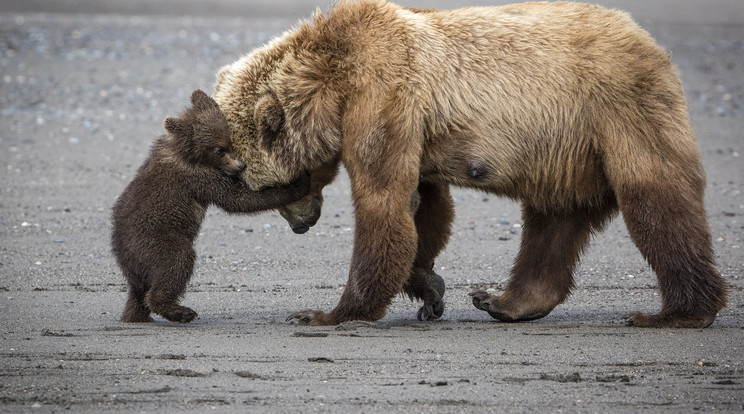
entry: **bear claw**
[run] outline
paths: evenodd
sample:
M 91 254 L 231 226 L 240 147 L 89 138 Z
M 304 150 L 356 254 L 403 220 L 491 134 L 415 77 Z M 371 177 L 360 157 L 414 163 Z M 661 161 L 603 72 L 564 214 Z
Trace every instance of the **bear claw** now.
M 549 314 L 552 308 L 537 307 L 531 308 L 528 307 L 516 308 L 498 297 L 490 294 L 482 290 L 477 290 L 468 294 L 472 297 L 473 304 L 476 308 L 487 312 L 493 318 L 503 322 L 514 322 L 529 321 L 541 318 Z
M 429 321 L 438 319 L 443 315 L 445 306 L 442 299 L 445 292 L 445 284 L 443 278 L 437 274 L 432 270 L 428 270 L 424 276 L 425 284 L 429 292 L 423 295 L 424 305 L 417 311 L 417 319 L 420 321 Z
M 432 304 L 426 304 L 420 308 L 417 314 L 417 319 L 420 321 L 429 321 L 439 319 L 443 315 L 444 309 L 444 302 L 440 300 Z
M 490 310 L 490 303 L 485 301 L 492 296 L 486 292 L 482 290 L 478 290 L 468 293 L 472 298 L 473 304 L 476 308 L 487 311 Z
M 488 312 L 492 318 L 507 322 L 515 321 L 516 319 L 509 316 L 501 312 L 497 312 L 496 310 L 498 303 L 498 299 L 492 295 L 482 290 L 479 290 L 468 293 L 472 298 L 473 305 L 478 309 Z
M 300 324 L 309 324 L 319 316 L 323 314 L 323 312 L 318 310 L 308 309 L 304 309 L 293 313 L 286 318 L 285 321 L 288 322 L 292 321 L 293 319 L 297 319 Z

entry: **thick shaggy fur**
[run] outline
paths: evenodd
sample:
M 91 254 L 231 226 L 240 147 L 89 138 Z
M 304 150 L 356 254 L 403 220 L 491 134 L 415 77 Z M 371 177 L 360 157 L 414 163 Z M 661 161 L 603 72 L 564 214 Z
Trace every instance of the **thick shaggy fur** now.
M 275 208 L 296 201 L 307 193 L 308 181 L 306 176 L 285 188 L 272 188 L 256 192 L 250 190 L 238 176 L 246 165 L 233 155 L 227 122 L 216 103 L 203 92 L 197 90 L 192 95 L 192 106 L 179 117 L 170 117 L 165 120 L 165 127 L 168 133 L 155 141 L 149 156 L 113 207 L 113 224 L 112 249 L 130 287 L 129 296 L 121 319 L 126 322 L 151 322 L 150 312 L 154 312 L 174 322 L 189 322 L 198 315 L 195 311 L 179 304 L 193 271 L 195 253 L 192 246 L 209 205 L 214 204 L 230 213 L 250 213 Z
M 309 324 L 334 324 L 352 319 L 375 320 L 382 317 L 393 296 L 403 291 L 433 307 L 432 283 L 426 281 L 434 259 L 447 243 L 454 214 L 449 185 L 473 188 L 522 201 L 524 226 L 522 245 L 505 292 L 497 297 L 481 291 L 471 293 L 474 305 L 500 320 L 513 321 L 541 318 L 570 295 L 575 266 L 590 237 L 621 210 L 633 240 L 658 276 L 662 305 L 659 314 L 632 314 L 631 325 L 663 327 L 702 327 L 710 325 L 726 303 L 727 288 L 716 269 L 703 203 L 705 176 L 690 125 L 682 88 L 668 55 L 624 13 L 580 3 L 530 3 L 444 11 L 404 9 L 380 0 L 365 0 L 339 3 L 328 15 L 320 15 L 219 71 L 214 96 L 231 124 L 233 145 L 248 165 L 243 178 L 252 189 L 289 181 L 305 169 L 312 170 L 310 195 L 281 211 L 295 230 L 304 231 L 317 220 L 322 202 L 321 188 L 333 179 L 341 161 L 350 175 L 356 220 L 355 239 L 348 283 L 337 307 L 329 312 L 307 310 L 291 315 Z M 419 209 L 411 209 L 412 193 L 419 191 Z

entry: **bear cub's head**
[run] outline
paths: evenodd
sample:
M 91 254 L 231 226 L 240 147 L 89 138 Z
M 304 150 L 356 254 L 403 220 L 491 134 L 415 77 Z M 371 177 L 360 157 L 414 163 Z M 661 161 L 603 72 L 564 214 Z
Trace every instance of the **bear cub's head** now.
M 239 174 L 246 168 L 246 164 L 235 157 L 230 139 L 229 127 L 226 118 L 215 101 L 201 90 L 195 90 L 190 97 L 192 106 L 188 108 L 178 117 L 169 117 L 165 119 L 164 126 L 169 134 L 170 144 L 181 159 L 191 165 L 217 169 L 228 175 L 235 176 Z

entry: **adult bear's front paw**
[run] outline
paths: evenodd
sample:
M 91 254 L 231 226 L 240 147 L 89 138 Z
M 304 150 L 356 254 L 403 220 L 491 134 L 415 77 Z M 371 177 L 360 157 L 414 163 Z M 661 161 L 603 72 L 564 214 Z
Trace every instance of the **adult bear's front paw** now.
M 292 314 L 287 317 L 285 321 L 289 322 L 295 319 L 297 319 L 301 325 L 333 325 L 338 324 L 330 315 L 319 310 L 307 309 L 303 309 Z
M 443 315 L 444 309 L 444 301 L 440 300 L 433 303 L 425 303 L 419 310 L 417 314 L 417 319 L 420 321 L 430 321 L 438 319 Z
M 420 321 L 430 321 L 438 319 L 443 315 L 445 305 L 442 299 L 445 292 L 445 284 L 443 278 L 435 273 L 433 270 L 429 270 L 424 277 L 425 283 L 428 291 L 424 296 L 424 305 L 419 310 L 417 314 L 417 319 Z

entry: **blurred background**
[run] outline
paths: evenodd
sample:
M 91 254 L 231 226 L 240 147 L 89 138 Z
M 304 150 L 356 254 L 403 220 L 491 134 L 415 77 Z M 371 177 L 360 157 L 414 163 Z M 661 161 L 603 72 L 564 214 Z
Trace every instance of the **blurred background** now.
M 220 0 L 213 1 L 193 0 L 34 0 L 3 0 L 0 4 L 0 12 L 28 12 L 41 11 L 46 12 L 138 14 L 148 15 L 161 14 L 221 15 L 235 17 L 272 17 L 299 18 L 308 16 L 317 8 L 327 10 L 334 2 L 330 0 Z M 744 0 L 600 0 L 589 2 L 611 7 L 620 8 L 644 19 L 679 21 L 730 23 L 744 24 Z M 457 1 L 435 0 L 401 0 L 396 3 L 409 7 L 434 8 L 447 8 L 507 4 L 515 1 L 483 0 L 461 0 Z

